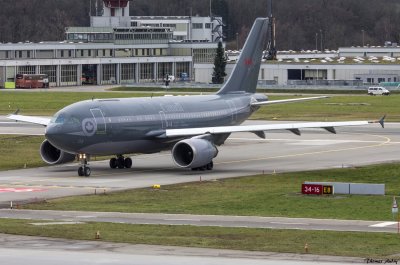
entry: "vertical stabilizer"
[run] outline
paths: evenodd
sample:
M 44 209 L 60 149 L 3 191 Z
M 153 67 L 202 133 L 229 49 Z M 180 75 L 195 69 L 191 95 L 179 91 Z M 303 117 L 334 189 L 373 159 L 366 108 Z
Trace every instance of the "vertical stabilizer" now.
M 263 51 L 265 44 L 268 28 L 268 18 L 257 18 L 254 23 L 243 48 L 238 61 L 235 66 L 228 80 L 216 94 L 225 94 L 240 91 L 251 93 L 255 93 L 257 85 L 261 62 Z

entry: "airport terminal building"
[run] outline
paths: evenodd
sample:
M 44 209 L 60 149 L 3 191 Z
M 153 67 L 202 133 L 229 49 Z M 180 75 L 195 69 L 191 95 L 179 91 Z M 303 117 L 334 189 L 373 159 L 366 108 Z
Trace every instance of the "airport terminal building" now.
M 129 16 L 129 0 L 103 0 L 103 10 L 91 18 L 91 27 L 70 27 L 65 29 L 65 41 L 32 43 L 33 42 L 0 44 L 0 88 L 4 87 L 5 82 L 15 82 L 17 74 L 44 74 L 48 76 L 50 86 L 78 86 L 88 84 L 97 85 L 147 83 L 162 83 L 167 76 L 174 76 L 175 81 L 210 83 L 212 79 L 213 64 L 218 42 L 223 40 L 223 23 L 221 17 L 175 16 L 155 17 L 151 16 L 139 17 Z M 341 48 L 337 51 L 326 51 L 278 52 L 278 61 L 264 61 L 261 66 L 259 77 L 260 85 L 297 86 L 311 85 L 326 86 L 362 86 L 384 82 L 400 82 L 400 48 L 394 42 L 381 47 L 366 46 L 362 47 Z M 232 60 L 228 60 L 227 71 L 229 76 L 238 56 L 238 51 Z
M 222 19 L 218 17 L 129 17 L 129 0 L 104 0 L 101 16 L 91 16 L 91 27 L 67 27 L 65 40 L 60 42 L 20 43 L 0 44 L 0 87 L 4 87 L 4 82 L 14 82 L 17 74 L 46 74 L 49 78 L 50 86 L 70 86 L 86 84 L 121 84 L 155 82 L 162 81 L 169 75 L 175 76 L 176 80 L 192 81 L 196 79 L 194 68 L 194 64 L 212 64 L 217 48 L 217 44 L 222 38 Z

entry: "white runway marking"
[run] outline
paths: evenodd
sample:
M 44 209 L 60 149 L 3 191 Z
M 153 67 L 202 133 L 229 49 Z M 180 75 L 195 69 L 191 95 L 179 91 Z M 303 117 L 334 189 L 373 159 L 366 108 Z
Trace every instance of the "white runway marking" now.
M 382 222 L 384 223 L 379 223 L 374 225 L 368 226 L 371 227 L 375 227 L 380 228 L 389 226 L 397 224 L 397 222 Z

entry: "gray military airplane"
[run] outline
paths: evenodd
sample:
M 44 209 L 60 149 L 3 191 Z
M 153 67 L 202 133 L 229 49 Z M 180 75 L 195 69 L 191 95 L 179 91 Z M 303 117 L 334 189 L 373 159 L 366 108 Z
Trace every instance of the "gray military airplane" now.
M 269 101 L 265 95 L 255 94 L 264 44 L 267 34 L 268 18 L 257 18 L 247 39 L 239 59 L 228 80 L 217 93 L 212 95 L 134 98 L 96 99 L 78 102 L 68 106 L 57 112 L 51 119 L 20 115 L 16 113 L 8 116 L 9 119 L 39 124 L 46 126 L 45 134 L 46 140 L 41 144 L 40 151 L 42 159 L 49 164 L 58 164 L 70 162 L 77 158 L 81 163 L 78 172 L 78 176 L 89 176 L 91 172 L 88 162 L 93 155 L 116 155 L 110 161 L 110 168 L 131 168 L 132 160 L 123 154 L 142 153 L 153 153 L 172 149 L 173 159 L 177 166 L 197 170 L 213 170 L 213 160 L 218 154 L 217 146 L 222 145 L 233 132 L 251 132 L 264 139 L 266 130 L 288 130 L 299 135 L 302 128 L 323 128 L 335 134 L 335 126 L 354 126 L 380 122 L 383 128 L 383 118 L 379 121 L 319 122 L 255 125 L 244 126 L 239 125 L 263 105 L 319 99 L 325 97 L 314 97 Z

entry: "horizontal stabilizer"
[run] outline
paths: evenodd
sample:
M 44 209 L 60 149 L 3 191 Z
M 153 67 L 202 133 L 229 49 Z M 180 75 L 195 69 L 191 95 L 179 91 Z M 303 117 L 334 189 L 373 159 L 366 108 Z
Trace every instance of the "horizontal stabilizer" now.
M 288 99 L 278 100 L 264 101 L 258 102 L 256 101 L 251 103 L 252 106 L 259 106 L 276 104 L 289 103 L 299 102 L 304 101 L 315 100 L 319 99 L 330 98 L 327 96 L 318 96 L 314 97 L 300 98 Z

